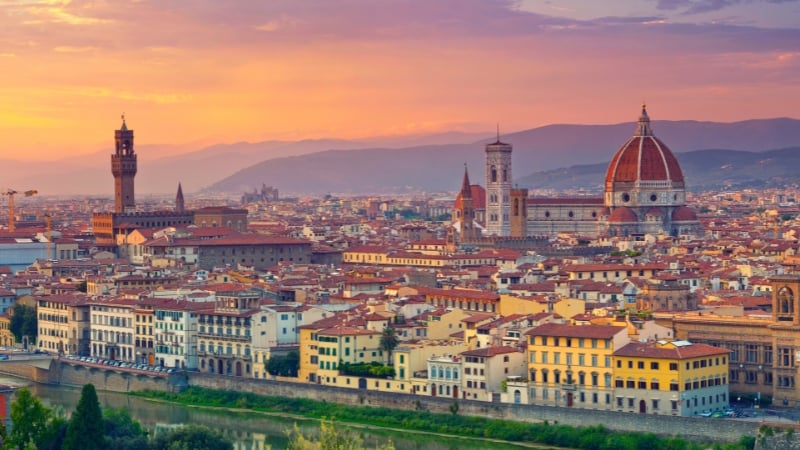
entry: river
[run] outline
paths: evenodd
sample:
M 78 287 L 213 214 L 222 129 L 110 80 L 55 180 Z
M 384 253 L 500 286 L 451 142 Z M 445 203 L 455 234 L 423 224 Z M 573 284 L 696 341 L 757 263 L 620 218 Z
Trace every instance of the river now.
M 242 413 L 161 403 L 117 393 L 97 391 L 102 408 L 124 408 L 151 433 L 157 433 L 182 424 L 201 424 L 220 431 L 232 440 L 236 450 L 276 450 L 285 448 L 288 442 L 287 431 L 292 429 L 295 422 L 305 435 L 316 433 L 320 424 L 314 420 Z M 476 449 L 518 450 L 524 446 L 449 436 L 438 436 L 372 428 L 366 429 L 358 427 L 351 430 L 362 437 L 366 448 L 372 448 L 391 440 L 398 450 L 423 449 L 439 450 Z M 34 395 L 38 396 L 48 407 L 61 406 L 68 414 L 75 409 L 80 396 L 80 389 L 58 386 L 39 385 L 15 378 L 0 377 L 0 384 L 15 386 L 28 385 Z

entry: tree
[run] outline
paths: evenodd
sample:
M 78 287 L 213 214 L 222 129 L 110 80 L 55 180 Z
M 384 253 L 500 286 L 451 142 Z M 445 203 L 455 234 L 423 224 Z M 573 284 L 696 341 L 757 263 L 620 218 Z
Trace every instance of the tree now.
M 395 329 L 390 327 L 386 327 L 383 331 L 380 340 L 380 348 L 387 352 L 388 361 L 389 365 L 393 365 L 392 353 L 397 346 L 399 342 Z
M 18 342 L 22 342 L 24 336 L 28 336 L 35 344 L 36 340 L 38 327 L 36 309 L 23 304 L 16 303 L 13 308 L 13 313 L 10 319 L 10 329 Z
M 42 450 L 52 448 L 58 448 L 58 442 L 63 429 L 64 421 L 53 414 L 52 410 L 44 406 L 39 399 L 32 395 L 28 388 L 24 387 L 17 391 L 16 400 L 12 402 L 10 415 L 13 425 L 7 437 L 8 448 L 25 449 L 33 447 Z
M 320 436 L 318 441 L 307 438 L 299 429 L 295 423 L 293 430 L 289 434 L 289 442 L 287 450 L 365 450 L 361 437 L 347 430 L 334 427 L 333 422 L 329 421 L 322 421 L 320 425 Z M 391 441 L 376 448 L 378 450 L 394 450 L 395 448 Z
M 157 436 L 151 443 L 151 450 L 233 450 L 233 444 L 226 438 L 217 432 L 210 429 L 208 427 L 195 425 L 190 425 L 177 428 L 165 434 Z
M 149 450 L 149 443 L 147 433 L 138 421 L 132 419 L 126 410 L 109 408 L 103 410 L 104 429 L 106 440 L 106 448 L 109 450 Z
M 63 450 L 102 450 L 107 448 L 105 440 L 105 428 L 102 413 L 94 385 L 92 384 L 87 384 L 83 386 L 80 399 L 75 411 L 71 416 L 63 446 Z
M 268 361 L 266 367 L 267 372 L 273 375 L 292 377 L 296 377 L 299 369 L 299 353 L 295 351 L 291 351 L 286 356 L 272 356 Z

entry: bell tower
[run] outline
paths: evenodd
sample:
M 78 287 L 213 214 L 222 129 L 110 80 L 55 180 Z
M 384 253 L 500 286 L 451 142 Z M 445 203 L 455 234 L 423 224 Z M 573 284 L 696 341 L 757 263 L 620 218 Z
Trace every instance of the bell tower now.
M 137 156 L 134 151 L 134 135 L 133 130 L 129 130 L 126 125 L 125 118 L 123 114 L 121 128 L 115 131 L 115 153 L 111 155 L 111 160 L 112 172 L 115 182 L 115 213 L 120 213 L 133 212 L 135 208 L 134 183 L 134 178 L 137 172 Z
M 511 163 L 512 145 L 501 142 L 498 129 L 497 142 L 485 145 L 486 163 L 486 230 L 488 234 L 499 236 L 510 236 L 511 232 L 510 220 L 511 208 L 511 192 L 512 182 Z
M 772 306 L 773 320 L 780 324 L 791 325 L 795 326 L 800 325 L 800 306 L 798 294 L 800 293 L 800 276 L 793 274 L 787 274 L 773 276 L 769 278 L 772 288 L 773 305 Z

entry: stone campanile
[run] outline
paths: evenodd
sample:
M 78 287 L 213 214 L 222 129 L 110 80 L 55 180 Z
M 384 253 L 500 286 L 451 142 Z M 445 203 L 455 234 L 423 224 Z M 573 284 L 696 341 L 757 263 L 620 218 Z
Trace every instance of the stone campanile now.
M 512 178 L 511 163 L 512 145 L 499 141 L 499 131 L 497 142 L 485 145 L 486 161 L 486 231 L 488 235 L 505 236 L 510 236 L 511 228 L 510 223 Z
M 115 131 L 115 153 L 111 155 L 112 172 L 115 182 L 115 212 L 120 213 L 133 212 L 135 208 L 134 179 L 137 172 L 137 156 L 134 151 L 134 131 L 127 128 L 124 115 L 122 115 L 122 127 Z

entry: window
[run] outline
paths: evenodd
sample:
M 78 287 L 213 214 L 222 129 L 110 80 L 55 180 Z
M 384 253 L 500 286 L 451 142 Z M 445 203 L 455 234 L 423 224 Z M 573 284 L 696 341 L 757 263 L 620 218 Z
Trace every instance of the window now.
M 657 362 L 651 362 L 650 365 L 650 369 L 653 370 L 659 370 L 659 363 Z
M 669 370 L 672 371 L 677 371 L 678 369 L 678 364 L 676 363 L 670 363 L 669 366 Z

